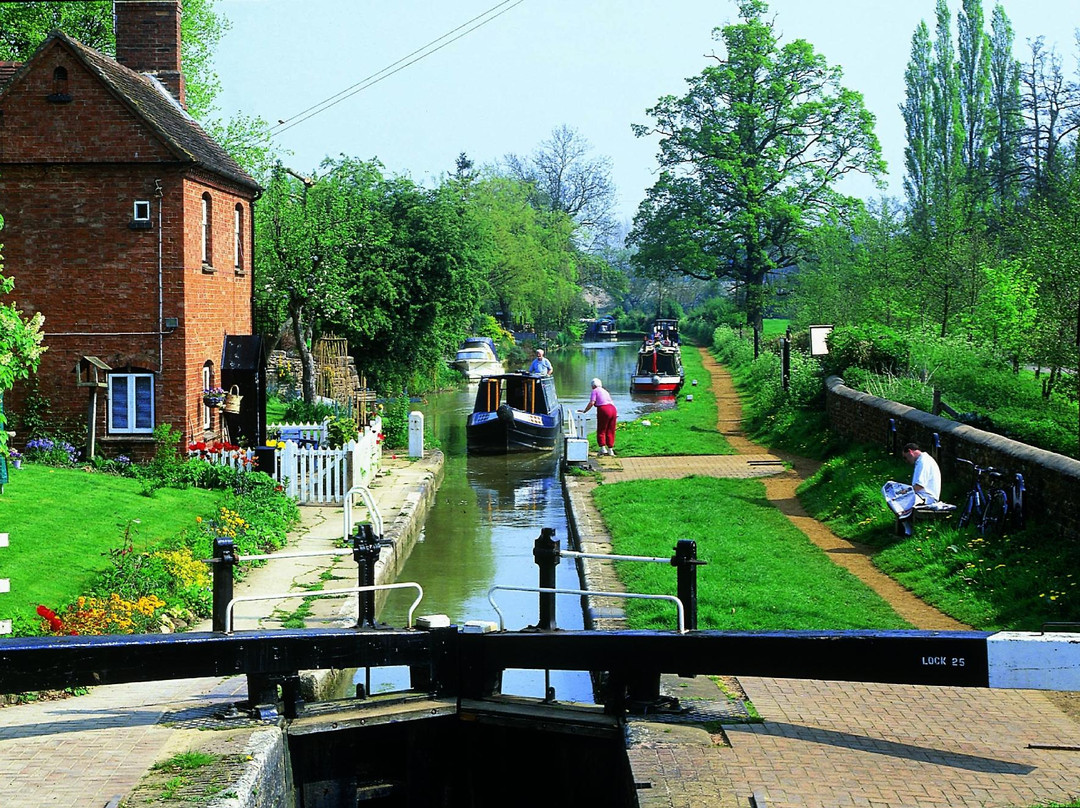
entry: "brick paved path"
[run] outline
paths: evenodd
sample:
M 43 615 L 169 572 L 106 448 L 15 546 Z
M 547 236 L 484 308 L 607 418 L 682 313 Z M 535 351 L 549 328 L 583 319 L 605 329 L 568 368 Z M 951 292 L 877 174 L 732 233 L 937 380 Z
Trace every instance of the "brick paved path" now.
M 1080 796 L 1080 725 L 1038 692 L 739 677 L 739 682 L 765 723 L 724 725 L 722 735 L 710 736 L 705 730 L 634 722 L 629 754 L 642 808 L 731 808 L 765 804 L 770 808 L 820 807 L 917 808 L 923 806 L 1016 807 L 1068 801 Z M 738 399 L 727 374 L 703 351 L 720 407 L 718 427 L 740 455 L 729 458 L 617 458 L 604 461 L 605 482 L 644 477 L 679 477 L 692 473 L 722 476 L 763 476 L 769 498 L 820 547 L 875 589 L 917 628 L 956 629 L 962 625 L 924 604 L 873 567 L 866 550 L 837 538 L 805 514 L 794 495 L 796 485 L 815 468 L 809 461 L 780 454 L 768 455 L 743 437 Z M 577 517 L 597 547 L 606 543 L 602 523 L 586 504 Z M 791 467 L 782 469 L 745 462 L 749 460 L 784 459 Z M 589 499 L 586 482 L 572 498 Z M 695 697 L 702 692 L 699 676 Z

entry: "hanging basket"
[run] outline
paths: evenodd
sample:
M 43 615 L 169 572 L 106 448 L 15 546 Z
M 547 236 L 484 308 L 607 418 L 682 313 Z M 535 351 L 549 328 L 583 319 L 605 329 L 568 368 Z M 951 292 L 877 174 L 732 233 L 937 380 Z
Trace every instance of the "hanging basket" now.
M 239 389 L 237 385 L 232 385 L 226 397 L 224 407 L 224 411 L 228 413 L 239 413 L 243 396 L 239 394 Z

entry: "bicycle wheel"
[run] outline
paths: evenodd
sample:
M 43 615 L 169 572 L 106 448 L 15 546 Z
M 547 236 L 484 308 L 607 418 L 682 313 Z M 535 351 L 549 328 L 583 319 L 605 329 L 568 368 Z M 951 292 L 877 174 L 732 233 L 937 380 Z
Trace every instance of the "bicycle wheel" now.
M 973 518 L 978 518 L 979 510 L 979 498 L 976 491 L 970 491 L 962 513 L 958 522 L 958 527 L 963 528 L 967 526 Z
M 1005 520 L 1008 509 L 1007 495 L 1001 490 L 994 490 L 990 495 L 983 513 L 979 527 L 981 535 L 988 538 L 1000 536 L 1005 529 Z

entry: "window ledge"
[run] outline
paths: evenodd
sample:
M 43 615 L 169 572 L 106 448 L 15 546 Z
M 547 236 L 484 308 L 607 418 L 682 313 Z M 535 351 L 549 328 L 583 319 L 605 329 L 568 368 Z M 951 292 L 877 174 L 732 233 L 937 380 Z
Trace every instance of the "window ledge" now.
M 216 273 L 216 269 L 210 264 L 204 262 L 202 265 L 202 272 L 208 274 L 212 274 Z
M 98 436 L 98 441 L 106 443 L 110 442 L 143 443 L 154 443 L 154 436 L 150 433 L 113 433 L 102 436 Z
M 149 220 L 133 220 L 128 223 L 128 228 L 134 230 L 149 230 L 152 226 L 152 222 Z

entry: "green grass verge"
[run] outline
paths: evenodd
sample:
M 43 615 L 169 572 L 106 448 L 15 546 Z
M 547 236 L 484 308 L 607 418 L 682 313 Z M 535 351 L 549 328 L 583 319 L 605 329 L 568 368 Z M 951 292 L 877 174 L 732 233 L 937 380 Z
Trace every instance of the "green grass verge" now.
M 55 609 L 82 593 L 96 576 L 112 566 L 107 550 L 119 546 L 125 525 L 138 519 L 133 528 L 135 550 L 144 550 L 195 527 L 195 517 L 213 513 L 222 492 L 197 489 L 159 489 L 151 499 L 141 494 L 140 483 L 134 479 L 25 462 L 20 470 L 12 472 L 11 481 L 0 498 L 0 532 L 9 533 L 10 547 L 0 550 L 4 576 L 11 580 L 11 590 L 0 602 L 0 616 L 36 623 L 35 608 L 41 603 Z
M 874 563 L 919 597 L 966 624 L 985 630 L 1037 630 L 1046 622 L 1080 622 L 1080 547 L 1062 543 L 1035 525 L 988 542 L 977 535 L 973 528 L 958 529 L 955 518 L 942 522 L 917 524 L 913 537 L 894 536 L 894 518 L 881 497 L 880 486 L 888 479 L 909 480 L 911 467 L 874 446 L 855 446 L 829 461 L 798 489 L 799 498 L 809 513 L 841 537 L 877 548 Z M 962 503 L 967 480 L 951 479 L 946 468 L 943 499 L 956 503 Z
M 630 422 L 620 422 L 617 427 L 616 451 L 623 456 L 696 455 L 735 454 L 734 450 L 717 429 L 717 402 L 711 388 L 711 377 L 705 369 L 698 349 L 685 344 L 682 349 L 682 358 L 687 380 L 674 409 L 646 415 Z M 693 401 L 686 401 L 687 394 L 693 394 Z M 595 448 L 595 434 L 590 438 Z M 694 379 L 698 380 L 697 386 L 691 385 Z
M 699 628 L 720 630 L 849 629 L 893 629 L 910 627 L 887 603 L 850 573 L 835 564 L 766 499 L 761 481 L 691 477 L 680 480 L 650 480 L 601 485 L 594 490 L 595 501 L 613 537 L 615 554 L 670 556 L 678 539 L 696 540 L 699 557 L 709 562 L 698 570 Z M 616 567 L 629 592 L 671 594 L 675 587 L 675 571 L 668 565 L 621 561 Z M 672 604 L 637 600 L 626 603 L 630 628 L 670 629 L 675 625 Z
M 790 320 L 775 318 L 773 319 L 764 319 L 762 322 L 762 337 L 766 339 L 782 336 L 784 336 L 790 324 Z

